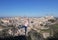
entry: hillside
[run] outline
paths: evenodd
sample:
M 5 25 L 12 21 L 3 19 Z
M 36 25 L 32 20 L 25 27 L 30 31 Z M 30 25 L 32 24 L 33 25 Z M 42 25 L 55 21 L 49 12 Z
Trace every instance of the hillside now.
M 48 38 L 48 37 L 53 36 L 53 30 L 50 30 L 52 25 L 55 25 L 57 22 L 56 22 L 56 18 L 54 18 L 53 16 L 45 16 L 45 17 L 40 17 L 41 18 L 31 17 L 31 18 L 28 18 L 28 17 L 11 17 L 11 18 L 0 18 L 0 37 L 3 37 L 4 38 L 4 37 L 9 37 L 9 36 L 15 37 L 15 36 L 21 36 L 21 35 L 30 36 L 32 40 L 37 40 L 38 38 L 37 39 L 33 39 L 32 37 L 35 37 L 36 38 L 37 36 L 35 35 L 34 34 L 36 34 L 37 33 L 38 35 L 40 36 L 41 40 Z M 28 21 L 27 31 L 25 31 L 25 28 L 21 28 L 27 20 Z M 35 32 L 33 32 L 34 30 Z M 25 32 L 26 32 L 26 35 Z M 30 32 L 32 32 L 30 33 Z M 52 28 L 53 28 L 53 27 Z M 57 27 L 56 27 L 57 28 Z M 33 35 L 32 34 L 33 34 Z M 40 34 L 40 35 L 39 35 Z M 36 36 L 36 37 L 35 37 Z

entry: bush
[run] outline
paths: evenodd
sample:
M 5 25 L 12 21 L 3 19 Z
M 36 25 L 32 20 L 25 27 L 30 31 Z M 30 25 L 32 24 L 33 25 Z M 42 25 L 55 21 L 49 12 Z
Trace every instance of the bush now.
M 32 30 L 29 32 L 29 36 L 31 40 L 44 40 L 42 35 L 34 30 Z

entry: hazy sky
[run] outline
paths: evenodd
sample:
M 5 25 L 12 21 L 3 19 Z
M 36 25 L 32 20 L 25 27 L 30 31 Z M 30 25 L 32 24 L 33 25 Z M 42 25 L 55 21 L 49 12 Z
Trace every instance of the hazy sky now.
M 0 17 L 7 16 L 32 16 L 37 17 L 49 15 L 58 16 L 58 0 L 0 0 Z

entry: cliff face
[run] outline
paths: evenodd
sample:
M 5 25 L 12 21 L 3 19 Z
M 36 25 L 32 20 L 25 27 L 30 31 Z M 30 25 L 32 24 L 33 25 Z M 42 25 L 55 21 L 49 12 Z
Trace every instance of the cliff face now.
M 27 20 L 28 21 L 27 31 L 26 34 L 28 36 L 28 34 L 31 30 L 35 30 L 36 32 L 38 32 L 38 33 L 43 33 L 40 31 L 44 29 L 49 29 L 49 27 L 45 27 L 45 25 L 47 25 L 47 24 L 53 24 L 52 22 L 49 21 L 47 21 L 51 19 L 55 20 L 55 18 L 52 16 L 41 17 L 41 18 L 27 18 L 26 16 L 25 18 L 21 18 L 21 17 L 14 17 L 14 18 L 4 18 L 4 19 L 0 19 L 0 31 L 1 32 L 0 35 L 2 37 L 2 36 L 19 36 L 19 35 L 25 35 L 25 28 L 17 28 L 20 27 L 25 24 L 24 23 Z M 28 20 L 27 19 L 28 19 Z

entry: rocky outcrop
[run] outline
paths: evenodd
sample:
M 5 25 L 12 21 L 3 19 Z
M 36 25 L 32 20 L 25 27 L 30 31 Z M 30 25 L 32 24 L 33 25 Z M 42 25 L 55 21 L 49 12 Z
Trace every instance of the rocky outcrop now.
M 39 33 L 41 32 L 41 29 L 49 29 L 49 27 L 46 28 L 45 26 L 46 24 L 52 24 L 50 21 L 47 20 L 53 19 L 54 20 L 55 19 L 53 16 L 46 16 L 46 17 L 41 17 L 41 18 L 20 18 L 18 17 L 19 18 L 15 17 L 15 18 L 10 18 L 8 19 L 8 18 L 5 18 L 0 20 L 0 25 L 2 25 L 3 24 L 3 26 L 2 27 L 5 26 L 4 29 L 2 28 L 3 30 L 0 31 L 1 32 L 0 35 L 1 37 L 4 37 L 4 36 L 19 36 L 19 35 L 25 35 L 25 28 L 20 28 L 20 29 L 18 28 L 19 25 L 23 25 L 26 19 L 28 19 L 29 23 L 28 27 L 27 27 L 27 32 L 26 33 L 27 33 L 27 35 L 29 35 L 28 33 L 30 32 L 31 34 L 30 35 L 32 35 L 33 38 L 34 36 L 36 37 L 34 34 Z M 38 37 L 34 39 L 35 40 L 36 39 L 37 40 L 38 38 Z M 32 31 L 32 29 L 34 30 Z M 34 31 L 36 31 L 36 33 Z M 4 20 L 6 20 L 4 21 Z M 3 20 L 3 21 L 2 21 Z M 1 23 L 2 22 L 2 23 Z M 0 28 L 1 29 L 1 28 Z M 39 34 L 38 34 L 39 35 Z M 40 38 L 40 37 L 39 37 Z M 32 40 L 33 40 L 33 39 Z
M 34 30 L 32 30 L 27 34 L 29 35 L 28 40 L 30 36 L 30 39 L 32 40 L 44 40 L 43 36 L 41 36 L 43 35 L 39 33 Z

